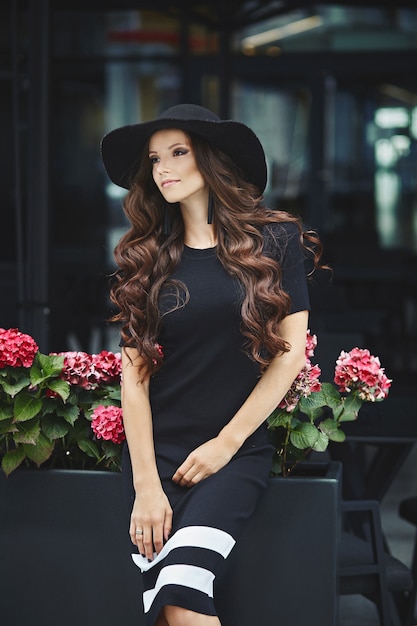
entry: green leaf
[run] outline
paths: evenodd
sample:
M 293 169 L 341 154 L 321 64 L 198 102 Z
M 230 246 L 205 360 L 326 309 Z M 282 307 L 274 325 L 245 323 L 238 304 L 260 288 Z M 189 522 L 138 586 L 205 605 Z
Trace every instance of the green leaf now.
M 12 416 L 13 418 L 13 404 L 0 404 L 0 421 L 6 420 L 11 418 Z
M 79 408 L 73 405 L 66 405 L 59 408 L 56 412 L 56 414 L 63 417 L 67 423 L 73 426 L 79 417 L 80 413 Z
M 28 393 L 23 391 L 17 396 L 16 396 L 14 408 L 14 418 L 16 422 L 20 422 L 29 420 L 36 416 L 41 410 L 42 406 L 42 401 Z
M 65 403 L 68 398 L 70 394 L 70 386 L 68 382 L 60 379 L 56 379 L 48 382 L 48 388 L 58 394 L 62 399 Z
M 0 383 L 5 393 L 13 399 L 21 390 L 30 385 L 30 379 L 28 373 L 23 373 L 15 378 L 13 382 L 0 379 Z
M 2 434 L 13 433 L 17 431 L 17 427 L 14 423 L 12 418 L 8 418 L 10 419 L 0 421 L 0 434 Z
M 120 456 L 121 452 L 121 448 L 120 444 L 117 444 L 111 441 L 107 441 L 103 440 L 102 444 L 102 448 L 106 458 L 110 459 L 114 459 Z
M 23 447 L 17 447 L 16 449 L 6 452 L 2 459 L 1 466 L 6 476 L 10 475 L 17 467 L 19 467 L 26 457 Z
M 341 395 L 333 383 L 322 383 L 322 387 L 321 391 L 324 397 L 324 403 L 332 409 L 338 406 L 341 402 Z
M 117 386 L 107 387 L 108 391 L 108 395 L 109 399 L 120 402 L 121 398 L 121 387 L 122 386 L 118 385 Z
M 346 437 L 345 433 L 339 428 L 338 423 L 334 420 L 329 418 L 329 419 L 323 421 L 319 426 L 320 430 L 332 441 L 339 442 L 343 442 Z
M 60 418 L 55 415 L 46 415 L 42 420 L 42 430 L 49 440 L 53 440 L 51 441 L 64 437 L 68 433 L 69 429 L 69 424 L 63 419 L 65 418 Z
M 339 405 L 332 408 L 332 412 L 335 420 L 338 421 L 339 421 L 343 413 L 344 409 L 344 403 L 345 399 L 343 398 L 341 401 L 341 403 Z
M 40 427 L 39 420 L 35 419 L 30 421 L 21 423 L 18 424 L 18 432 L 15 433 L 13 437 L 15 443 L 24 444 L 31 444 L 36 445 L 38 441 L 40 433 Z
M 38 352 L 30 373 L 32 385 L 37 385 L 49 379 L 58 377 L 62 371 L 65 357 L 56 355 L 46 355 Z
M 299 407 L 300 411 L 308 416 L 311 422 L 317 419 L 323 412 L 323 408 L 326 404 L 325 395 L 322 391 L 314 392 L 306 397 L 302 397 L 299 402 Z
M 44 436 L 41 432 L 40 435 L 36 444 L 37 445 L 27 444 L 23 444 L 23 448 L 25 453 L 28 458 L 32 461 L 39 467 L 43 463 L 49 459 L 53 452 L 54 448 L 54 442 L 52 442 Z
M 93 410 L 99 406 L 116 406 L 120 407 L 120 402 L 113 399 L 109 397 L 101 397 L 93 402 L 91 406 L 91 410 Z M 289 414 L 286 411 L 287 415 Z
M 353 421 L 357 419 L 359 411 L 361 407 L 363 402 L 356 394 L 352 393 L 346 397 L 343 406 L 343 410 L 339 418 L 339 422 L 348 421 Z
M 319 437 L 319 433 L 318 429 L 314 425 L 309 422 L 301 422 L 293 430 L 290 435 L 290 441 L 295 447 L 299 449 L 303 449 L 312 448 L 316 443 Z
M 80 449 L 90 457 L 95 458 L 99 460 L 101 456 L 98 447 L 94 441 L 87 439 L 82 439 L 77 442 Z
M 327 449 L 329 442 L 329 437 L 324 433 L 320 431 L 318 431 L 318 438 L 314 445 L 313 444 L 312 449 L 316 452 L 323 452 Z
M 271 429 L 282 426 L 285 427 L 289 427 L 293 416 L 292 413 L 288 412 L 284 409 L 276 408 L 271 414 L 268 418 L 268 424 Z

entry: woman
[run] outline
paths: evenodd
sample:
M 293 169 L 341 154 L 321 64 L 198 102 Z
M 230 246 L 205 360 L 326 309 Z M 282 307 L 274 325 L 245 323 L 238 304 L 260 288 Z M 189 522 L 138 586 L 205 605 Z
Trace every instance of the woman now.
M 122 405 L 127 444 L 123 472 L 131 492 L 130 538 L 139 551 L 132 557 L 143 573 L 145 623 L 149 626 L 217 626 L 222 622 L 221 607 L 216 605 L 214 578 L 220 573 L 243 525 L 253 511 L 269 475 L 272 453 L 266 426 L 266 419 L 283 397 L 305 363 L 305 346 L 309 305 L 303 254 L 309 249 L 317 266 L 320 244 L 313 233 L 303 233 L 297 219 L 284 212 L 267 210 L 261 203 L 266 181 L 266 166 L 263 148 L 255 134 L 246 125 L 233 121 L 222 121 L 214 113 L 196 105 L 178 105 L 167 110 L 157 120 L 113 130 L 102 141 L 103 161 L 111 181 L 129 190 L 123 206 L 131 227 L 116 246 L 115 257 L 119 268 L 110 294 L 119 311 L 115 318 L 122 326 Z

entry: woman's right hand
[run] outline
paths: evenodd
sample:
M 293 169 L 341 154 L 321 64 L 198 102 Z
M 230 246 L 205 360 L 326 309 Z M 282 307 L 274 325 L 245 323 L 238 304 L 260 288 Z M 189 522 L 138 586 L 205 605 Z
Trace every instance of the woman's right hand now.
M 129 532 L 132 543 L 137 546 L 140 554 L 144 556 L 149 560 L 153 559 L 155 553 L 159 554 L 171 531 L 173 513 L 167 497 L 162 488 L 156 489 L 150 489 L 137 491 L 132 511 Z

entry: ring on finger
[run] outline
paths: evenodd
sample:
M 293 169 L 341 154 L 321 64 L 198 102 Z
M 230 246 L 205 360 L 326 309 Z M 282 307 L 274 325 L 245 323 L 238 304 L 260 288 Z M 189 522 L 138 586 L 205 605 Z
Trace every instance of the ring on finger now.
M 143 535 L 143 530 L 141 529 L 137 529 L 135 533 L 137 535 Z

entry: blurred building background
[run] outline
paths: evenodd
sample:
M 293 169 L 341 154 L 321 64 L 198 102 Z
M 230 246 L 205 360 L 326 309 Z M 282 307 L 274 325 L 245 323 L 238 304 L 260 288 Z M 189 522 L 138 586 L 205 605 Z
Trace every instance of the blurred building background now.
M 108 296 L 109 278 L 113 269 L 112 248 L 126 226 L 120 206 L 124 194 L 107 180 L 100 158 L 100 138 L 113 127 L 154 118 L 164 109 L 179 102 L 193 102 L 214 109 L 221 117 L 238 119 L 252 127 L 265 145 L 269 170 L 266 203 L 301 215 L 306 227 L 317 229 L 325 245 L 325 259 L 335 269 L 332 283 L 318 277 L 312 287 L 313 312 L 310 325 L 330 354 L 333 344 L 349 349 L 359 342 L 379 355 L 397 390 L 412 389 L 417 368 L 417 9 L 415 0 L 329 2 L 241 0 L 196 2 L 192 0 L 9 0 L 0 7 L 0 213 L 0 327 L 16 327 L 33 335 L 43 351 L 112 349 L 117 343 L 117 331 L 106 322 L 111 312 Z

